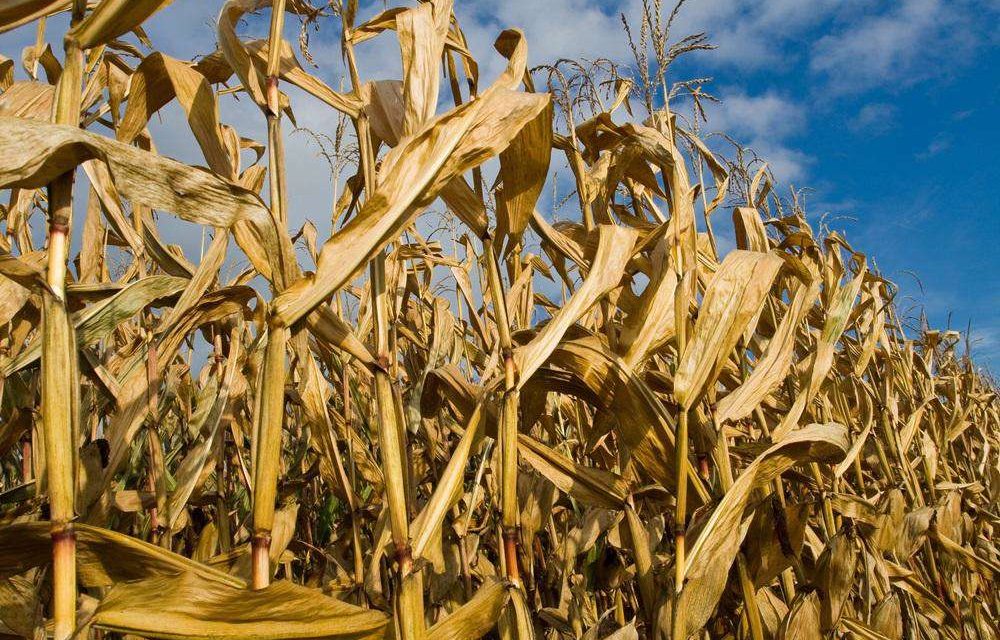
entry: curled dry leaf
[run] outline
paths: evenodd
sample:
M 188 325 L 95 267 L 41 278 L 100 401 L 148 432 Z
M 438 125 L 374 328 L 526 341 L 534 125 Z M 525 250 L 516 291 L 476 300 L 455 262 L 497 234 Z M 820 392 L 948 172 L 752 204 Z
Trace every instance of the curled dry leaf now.
M 725 587 L 729 571 L 746 531 L 745 514 L 748 503 L 755 489 L 768 483 L 785 471 L 798 464 L 810 462 L 836 462 L 844 456 L 849 448 L 846 429 L 838 424 L 814 424 L 795 431 L 760 455 L 743 472 L 716 507 L 691 548 L 685 567 L 685 582 L 679 600 L 687 613 L 687 636 L 701 628 L 712 614 Z
M 492 84 L 480 83 L 480 67 L 451 0 L 430 0 L 370 11 L 370 3 L 293 0 L 219 0 L 215 42 L 186 61 L 157 49 L 170 0 L 10 0 L 0 3 L 0 33 L 23 26 L 34 45 L 0 54 L 0 598 L 0 636 L 199 638 L 601 639 L 726 638 L 985 638 L 997 635 L 999 394 L 959 333 L 909 325 L 893 302 L 895 288 L 839 234 L 811 226 L 803 198 L 784 196 L 764 161 L 703 136 L 707 80 L 677 83 L 670 63 L 643 79 L 611 61 L 532 60 L 522 31 L 506 28 L 493 43 L 505 64 Z M 661 2 L 643 2 L 639 40 L 668 59 L 711 47 L 702 34 L 668 42 Z M 399 45 L 398 78 L 368 79 L 374 37 Z M 174 136 L 196 145 L 198 167 L 158 155 Z M 331 177 L 295 194 L 303 161 L 330 168 Z M 329 225 L 302 207 L 323 187 L 332 191 Z M 303 134 L 321 151 L 289 161 Z M 734 233 L 716 231 L 713 219 L 729 207 Z M 333 62 L 342 67 L 342 84 L 327 85 Z
M 262 590 L 250 591 L 201 578 L 190 572 L 178 576 L 150 578 L 136 582 L 119 584 L 112 588 L 97 607 L 89 623 L 98 628 L 123 633 L 150 635 L 170 639 L 247 638 L 263 640 L 278 640 L 288 638 L 328 638 L 350 640 L 373 640 L 381 637 L 388 620 L 384 614 L 364 609 L 318 594 L 314 590 L 285 581 L 279 581 Z
M 75 128 L 63 125 L 45 124 L 16 118 L 0 117 L 0 126 L 5 134 L 0 140 L 0 188 L 39 188 L 88 160 L 96 159 L 106 163 L 119 192 L 130 200 L 157 209 L 171 212 L 188 221 L 219 227 L 229 227 L 241 220 L 258 220 L 268 212 L 256 195 L 208 172 Z

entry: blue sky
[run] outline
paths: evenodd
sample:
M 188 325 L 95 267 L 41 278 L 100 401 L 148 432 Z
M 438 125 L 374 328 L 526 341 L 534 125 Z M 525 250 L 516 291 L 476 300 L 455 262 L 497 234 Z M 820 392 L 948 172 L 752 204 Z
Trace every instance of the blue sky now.
M 702 28 L 715 35 L 720 50 L 700 56 L 693 71 L 710 73 L 720 97 L 738 112 L 725 114 L 723 123 L 750 142 L 760 135 L 761 154 L 787 159 L 788 167 L 777 166 L 780 179 L 810 189 L 808 212 L 817 217 L 829 212 L 831 227 L 843 229 L 855 248 L 869 255 L 888 277 L 900 285 L 899 306 L 912 317 L 925 310 L 933 325 L 965 329 L 971 320 L 974 353 L 995 372 L 1000 361 L 1000 281 L 996 248 L 1000 240 L 1000 206 L 994 186 L 1000 183 L 1000 166 L 992 152 L 1000 142 L 1000 42 L 995 31 L 1000 3 L 940 2 L 933 0 L 904 0 L 894 3 L 860 2 L 816 3 L 817 11 L 808 15 L 755 19 L 740 11 L 746 25 L 739 35 L 705 24 Z M 785 132 L 777 140 L 764 137 L 775 130 Z M 741 56 L 741 50 L 757 51 L 755 56 Z
M 674 68 L 674 80 L 711 75 L 709 90 L 723 101 L 711 110 L 708 131 L 726 131 L 764 157 L 783 185 L 807 189 L 807 209 L 814 222 L 823 217 L 900 286 L 899 307 L 914 323 L 922 308 L 934 326 L 963 329 L 972 322 L 974 354 L 980 363 L 1000 372 L 1000 279 L 995 248 L 1000 242 L 1000 165 L 991 152 L 1000 147 L 1000 34 L 1000 0 L 768 0 L 687 0 L 672 31 L 675 37 L 706 30 L 718 50 L 693 54 Z M 637 21 L 642 0 L 455 0 L 456 11 L 489 82 L 503 64 L 490 45 L 500 29 L 517 25 L 527 32 L 532 65 L 563 57 L 604 56 L 628 65 L 632 59 L 621 26 L 620 13 Z M 287 146 L 293 226 L 312 218 L 324 233 L 332 194 L 325 162 L 317 161 L 315 144 L 304 133 L 289 134 Z M 149 29 L 156 47 L 183 60 L 214 49 L 213 21 L 222 1 L 176 0 Z M 179 123 L 176 109 L 166 109 L 152 131 L 161 152 L 192 162 L 203 163 L 189 136 L 164 133 Z M 389 39 L 359 52 L 365 77 L 398 77 L 398 52 Z M 223 121 L 258 139 L 265 139 L 263 120 L 248 99 L 223 102 Z M 336 87 L 342 74 L 338 46 L 321 33 L 313 35 L 311 50 L 319 68 L 311 70 Z M 323 132 L 333 128 L 331 112 L 314 101 L 292 94 L 299 124 Z M 14 58 L 35 39 L 31 28 L 0 35 L 0 51 Z M 199 236 L 177 222 L 171 239 L 197 255 Z M 58 45 L 63 19 L 50 20 L 50 41 Z M 368 15 L 383 5 L 378 2 L 362 2 Z M 267 26 L 252 20 L 247 29 L 262 33 Z M 290 20 L 288 36 L 294 40 L 296 24 Z
M 980 363 L 1000 372 L 1000 285 L 998 247 L 1000 243 L 1000 166 L 993 152 L 1000 144 L 1000 35 L 1000 1 L 926 0 L 771 0 L 765 3 L 736 0 L 687 0 L 672 31 L 676 37 L 705 30 L 718 49 L 693 54 L 675 67 L 675 80 L 711 75 L 709 90 L 723 101 L 711 114 L 707 130 L 728 132 L 763 156 L 784 184 L 807 189 L 807 209 L 813 221 L 824 217 L 899 286 L 898 305 L 914 326 L 922 309 L 934 326 L 964 329 L 972 322 L 973 353 Z M 554 0 L 541 12 L 537 2 L 512 2 L 497 11 L 484 2 L 474 14 L 482 21 L 525 25 L 536 61 L 539 47 L 564 56 L 600 54 L 627 62 L 631 59 L 621 35 L 619 14 L 637 18 L 640 1 L 590 3 L 582 0 Z

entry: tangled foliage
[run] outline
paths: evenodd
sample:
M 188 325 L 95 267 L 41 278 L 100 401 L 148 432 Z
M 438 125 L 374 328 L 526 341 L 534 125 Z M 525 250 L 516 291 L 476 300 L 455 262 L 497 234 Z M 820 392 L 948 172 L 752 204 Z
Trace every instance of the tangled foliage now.
M 358 20 L 356 1 L 313 8 L 302 0 L 227 0 L 218 17 L 218 50 L 192 64 L 153 50 L 142 25 L 170 0 L 13 0 L 0 6 L 0 32 L 35 21 L 39 42 L 22 53 L 28 80 L 14 80 L 14 60 L 0 56 L 0 216 L 0 634 L 23 637 L 278 638 L 735 638 L 997 638 L 998 410 L 995 384 L 962 355 L 956 332 L 904 331 L 889 284 L 838 234 L 811 228 L 801 207 L 776 196 L 765 164 L 723 160 L 700 138 L 702 81 L 666 84 L 667 66 L 683 53 L 710 48 L 701 34 L 670 44 L 659 2 L 647 2 L 639 30 L 628 29 L 639 72 L 632 82 L 608 61 L 560 62 L 529 72 L 527 45 L 519 30 L 502 31 L 494 46 L 507 65 L 492 83 L 483 82 L 448 0 L 430 0 Z M 330 108 L 330 130 L 313 133 L 334 173 L 333 233 L 320 245 L 312 223 L 290 232 L 282 130 L 293 109 L 287 87 Z M 310 63 L 307 32 L 316 23 L 339 28 L 349 83 L 338 92 L 304 69 L 283 34 L 286 14 L 303 21 L 299 50 Z M 173 101 L 182 111 L 207 167 L 190 166 L 158 154 L 147 123 Z M 375 37 L 399 39 L 402 80 L 359 79 L 355 59 Z M 268 140 L 251 141 L 220 121 L 219 100 L 235 92 L 258 106 Z M 576 192 L 552 206 L 578 212 L 556 223 L 537 210 L 555 156 L 565 158 Z M 197 262 L 161 237 L 158 222 L 168 215 L 212 232 Z M 249 42 L 237 33 L 244 15 L 259 11 L 270 19 L 270 38 Z M 73 15 L 61 53 L 44 44 L 47 15 Z M 732 213 L 736 247 L 723 255 L 710 221 L 724 210 Z M 443 207 L 445 226 L 428 233 L 431 206 Z M 451 251 L 432 237 L 452 229 Z M 670 106 L 691 102 L 690 121 Z M 630 97 L 645 105 L 635 118 Z

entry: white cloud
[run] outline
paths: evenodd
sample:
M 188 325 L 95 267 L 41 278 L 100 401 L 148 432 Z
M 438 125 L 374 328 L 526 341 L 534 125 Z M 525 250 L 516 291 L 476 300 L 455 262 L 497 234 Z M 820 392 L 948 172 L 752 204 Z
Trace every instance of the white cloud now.
M 810 63 L 811 70 L 829 80 L 830 88 L 836 91 L 854 92 L 882 84 L 887 86 L 910 83 L 941 71 L 935 63 L 944 55 L 952 62 L 968 54 L 975 45 L 976 33 L 968 27 L 969 7 L 967 3 L 938 0 L 902 0 L 883 11 L 851 21 L 842 28 L 819 39 L 813 47 Z
M 502 28 L 515 27 L 523 29 L 528 37 L 530 64 L 553 61 L 559 58 L 606 57 L 620 63 L 632 63 L 633 59 L 620 21 L 623 13 L 637 38 L 641 26 L 642 0 L 508 0 L 501 2 L 490 0 L 470 0 L 456 3 L 456 12 L 477 56 L 487 60 L 495 55 L 491 48 L 493 39 Z M 799 38 L 805 30 L 857 7 L 871 4 L 872 0 L 772 0 L 764 4 L 747 0 L 691 0 L 682 7 L 672 28 L 671 39 L 675 40 L 697 32 L 707 32 L 718 50 L 699 59 L 707 67 L 732 66 L 743 69 L 757 69 L 776 66 L 785 67 L 795 58 L 786 50 L 789 42 Z M 664 2 L 664 21 L 673 6 L 673 2 Z
M 144 26 L 156 48 L 174 57 L 185 59 L 210 53 L 216 48 L 216 19 L 222 3 L 206 2 L 176 2 L 162 10 Z
M 756 95 L 750 95 L 739 89 L 725 89 L 719 94 L 723 103 L 711 107 L 709 124 L 712 129 L 724 131 L 740 136 L 765 137 L 784 139 L 803 130 L 807 123 L 806 113 L 802 106 L 792 99 L 771 91 Z
M 975 322 L 972 322 L 970 337 L 971 350 L 974 357 L 980 364 L 984 362 L 988 365 L 991 361 L 995 362 L 1000 356 L 1000 325 L 995 324 L 991 325 L 977 326 Z M 993 373 L 997 373 L 995 369 Z
M 858 112 L 848 123 L 849 128 L 856 133 L 862 133 L 876 136 L 885 134 L 896 126 L 895 120 L 897 109 L 894 105 L 887 103 L 870 103 L 863 106 Z
M 910 83 L 947 72 L 953 66 L 969 59 L 980 45 L 998 37 L 992 27 L 1000 14 L 1000 2 L 989 0 L 775 0 L 762 3 L 749 0 L 689 0 L 682 8 L 671 32 L 674 39 L 696 32 L 706 32 L 717 50 L 710 55 L 697 57 L 699 66 L 707 68 L 730 67 L 745 71 L 790 72 L 802 63 L 834 93 L 857 92 L 882 83 L 889 85 Z M 637 21 L 642 7 L 641 0 L 622 0 L 611 5 Z M 544 12 L 539 12 L 538 20 L 544 20 Z M 529 4 L 518 0 L 512 4 Z
M 767 162 L 770 170 L 777 180 L 784 185 L 796 184 L 808 179 L 808 168 L 814 161 L 813 157 L 797 149 L 764 138 L 751 140 L 748 146 L 752 149 Z
M 805 39 L 809 31 L 830 20 L 840 20 L 873 4 L 875 0 L 770 0 L 764 3 L 748 0 L 691 0 L 683 6 L 674 25 L 672 36 L 679 37 L 704 31 L 718 48 L 712 55 L 700 57 L 701 63 L 708 66 L 729 66 L 745 70 L 768 69 L 778 71 L 790 69 L 801 58 L 796 52 L 802 47 L 789 45 Z M 632 0 L 628 6 L 637 17 L 641 5 L 641 0 Z
M 498 56 L 492 49 L 492 43 L 502 29 L 517 27 L 525 31 L 529 45 L 529 64 L 552 62 L 558 58 L 607 57 L 620 62 L 631 58 L 619 17 L 620 10 L 629 8 L 622 2 L 600 3 L 589 0 L 511 0 L 502 3 L 489 0 L 474 0 L 470 2 L 456 2 L 456 12 L 463 29 L 467 31 L 477 57 L 484 59 Z M 473 32 L 480 37 L 472 38 Z
M 924 150 L 916 154 L 917 160 L 926 160 L 938 155 L 951 147 L 951 138 L 946 134 L 940 133 L 935 136 Z
M 750 95 L 737 88 L 727 88 L 720 92 L 721 103 L 708 106 L 708 130 L 728 134 L 740 143 L 750 148 L 768 163 L 776 178 L 782 182 L 800 181 L 806 177 L 808 165 L 812 162 L 812 157 L 790 146 L 789 139 L 805 130 L 808 124 L 805 109 L 793 99 L 774 92 L 767 92 L 757 95 Z

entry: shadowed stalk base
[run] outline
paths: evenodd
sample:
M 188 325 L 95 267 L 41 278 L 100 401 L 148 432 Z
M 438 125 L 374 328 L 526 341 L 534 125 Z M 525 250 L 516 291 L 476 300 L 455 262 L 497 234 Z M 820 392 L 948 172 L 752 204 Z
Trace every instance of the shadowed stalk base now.
M 271 541 L 270 533 L 255 533 L 253 537 L 251 545 L 252 587 L 254 590 L 263 589 L 269 586 L 270 582 L 270 561 L 269 556 Z
M 53 523 L 51 532 L 53 556 L 53 611 L 55 623 L 53 634 L 54 640 L 65 640 L 71 637 L 75 629 L 76 617 L 76 537 L 71 523 L 62 524 Z

